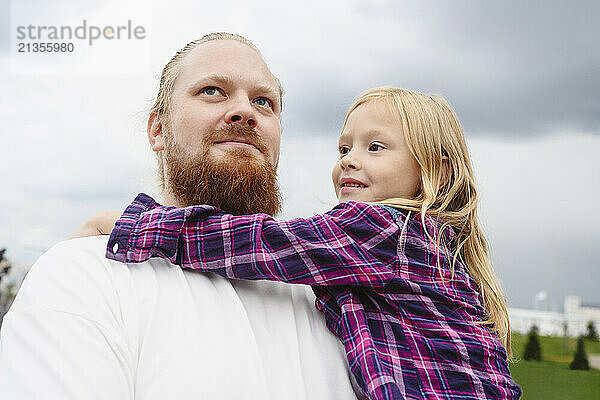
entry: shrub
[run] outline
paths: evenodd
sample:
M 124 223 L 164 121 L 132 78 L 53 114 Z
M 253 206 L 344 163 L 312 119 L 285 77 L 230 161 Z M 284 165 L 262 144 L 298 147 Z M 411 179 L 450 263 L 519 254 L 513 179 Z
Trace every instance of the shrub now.
M 573 360 L 570 364 L 569 368 L 573 370 L 588 370 L 590 369 L 588 360 L 585 352 L 584 341 L 584 337 L 580 336 L 577 342 L 577 348 Z
M 527 341 L 523 355 L 524 360 L 536 361 L 540 361 L 542 359 L 540 342 L 538 335 L 538 329 L 536 325 L 533 325 L 529 331 Z
M 587 332 L 585 336 L 586 339 L 594 341 L 598 341 L 599 339 L 598 332 L 597 332 L 593 321 L 589 321 L 587 325 Z

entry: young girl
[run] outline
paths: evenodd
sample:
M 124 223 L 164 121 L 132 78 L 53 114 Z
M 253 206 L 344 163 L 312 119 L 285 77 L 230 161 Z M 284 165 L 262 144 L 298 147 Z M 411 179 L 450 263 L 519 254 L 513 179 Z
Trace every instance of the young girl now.
M 333 182 L 340 204 L 327 213 L 309 218 L 277 221 L 264 214 L 234 216 L 208 205 L 177 208 L 161 206 L 148 196 L 141 193 L 117 222 L 109 240 L 107 257 L 129 263 L 142 262 L 153 256 L 160 256 L 184 267 L 218 274 L 232 279 L 273 280 L 311 285 L 317 298 L 315 306 L 325 314 L 327 327 L 343 342 L 351 370 L 364 394 L 370 399 L 519 399 L 522 390 L 511 378 L 507 361 L 510 350 L 510 332 L 506 306 L 489 261 L 485 238 L 478 224 L 476 210 L 478 196 L 466 144 L 457 118 L 448 104 L 440 98 L 398 88 L 377 88 L 362 94 L 347 112 L 339 142 L 339 158 L 333 170 Z

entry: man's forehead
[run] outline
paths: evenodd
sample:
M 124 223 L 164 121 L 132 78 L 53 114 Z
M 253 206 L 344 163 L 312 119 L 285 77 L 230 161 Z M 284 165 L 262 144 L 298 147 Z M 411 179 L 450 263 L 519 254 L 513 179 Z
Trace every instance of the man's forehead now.
M 262 57 L 258 52 L 247 45 L 234 40 L 216 40 L 201 44 L 192 50 L 182 61 L 181 65 L 180 78 L 186 86 L 200 79 L 218 76 L 225 78 L 232 82 L 240 81 L 256 86 L 267 87 L 278 93 L 279 91 L 276 81 Z

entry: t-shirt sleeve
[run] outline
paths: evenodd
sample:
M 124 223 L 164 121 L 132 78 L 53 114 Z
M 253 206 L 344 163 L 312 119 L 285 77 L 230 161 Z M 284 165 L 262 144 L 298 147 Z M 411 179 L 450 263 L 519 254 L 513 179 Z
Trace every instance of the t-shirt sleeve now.
M 74 253 L 72 244 L 63 242 L 50 250 L 37 261 L 28 274 L 10 310 L 4 317 L 0 340 L 0 390 L 3 398 L 10 399 L 134 399 L 132 363 L 126 340 L 120 329 L 110 292 L 106 275 L 101 272 L 103 260 L 97 255 L 95 259 L 88 254 Z
M 129 263 L 142 262 L 157 255 L 183 267 L 214 273 L 233 279 L 260 279 L 312 285 L 354 285 L 383 287 L 395 276 L 399 227 L 390 214 L 382 207 L 356 202 L 343 203 L 327 213 L 285 221 L 278 221 L 265 214 L 237 216 L 227 214 L 215 207 L 205 205 L 182 208 L 165 207 L 143 200 L 130 205 L 116 225 L 108 242 L 107 258 Z

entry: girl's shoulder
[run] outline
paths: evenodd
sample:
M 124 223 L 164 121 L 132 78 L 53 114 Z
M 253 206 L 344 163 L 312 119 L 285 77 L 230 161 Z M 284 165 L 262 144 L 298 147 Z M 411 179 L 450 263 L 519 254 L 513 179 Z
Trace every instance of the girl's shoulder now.
M 434 215 L 426 215 L 423 219 L 421 213 L 404 209 L 398 207 L 382 206 L 391 214 L 395 216 L 400 226 L 400 235 L 399 240 L 402 251 L 408 261 L 406 272 L 410 280 L 422 284 L 431 284 L 439 291 L 443 291 L 450 299 L 459 293 L 469 299 L 474 296 L 478 296 L 476 283 L 468 272 L 460 257 L 455 258 L 458 238 L 455 229 Z
M 429 248 L 433 241 L 438 243 L 445 248 L 446 251 L 452 252 L 456 248 L 457 234 L 453 227 L 448 224 L 440 217 L 433 215 L 426 215 L 422 218 L 422 213 L 398 207 L 384 205 L 380 206 L 385 209 L 394 218 L 408 238 L 414 244 L 417 242 L 421 243 L 424 248 Z
M 373 213 L 381 214 L 392 217 L 392 218 L 401 216 L 406 217 L 408 210 L 403 209 L 389 206 L 369 203 L 364 202 L 350 201 L 346 201 L 337 204 L 330 212 L 334 212 L 344 210 L 352 210 L 356 212 Z
M 328 214 L 342 219 L 365 218 L 373 218 L 381 220 L 397 225 L 399 229 L 414 235 L 426 237 L 421 218 L 421 213 L 398 207 L 360 202 L 352 201 L 348 201 L 337 204 Z M 438 221 L 426 215 L 425 222 L 426 232 L 432 232 L 440 225 Z
M 355 216 L 358 218 L 372 218 L 388 220 L 391 222 L 397 222 L 398 217 L 394 209 L 390 207 L 361 202 L 351 201 L 347 201 L 338 204 L 326 214 L 343 218 L 351 218 Z
M 376 205 L 376 207 L 380 207 L 384 209 L 389 213 L 396 219 L 401 218 L 399 219 L 405 220 L 408 215 L 410 211 L 406 209 L 398 207 L 394 207 L 386 205 Z
M 337 204 L 328 214 L 339 219 L 343 225 L 351 225 L 368 221 L 369 227 L 377 226 L 380 230 L 385 225 L 396 225 L 401 241 L 410 246 L 425 249 L 437 248 L 438 243 L 449 255 L 456 247 L 456 234 L 453 228 L 438 217 L 426 214 L 424 219 L 421 213 L 403 208 L 360 202 L 349 201 Z

